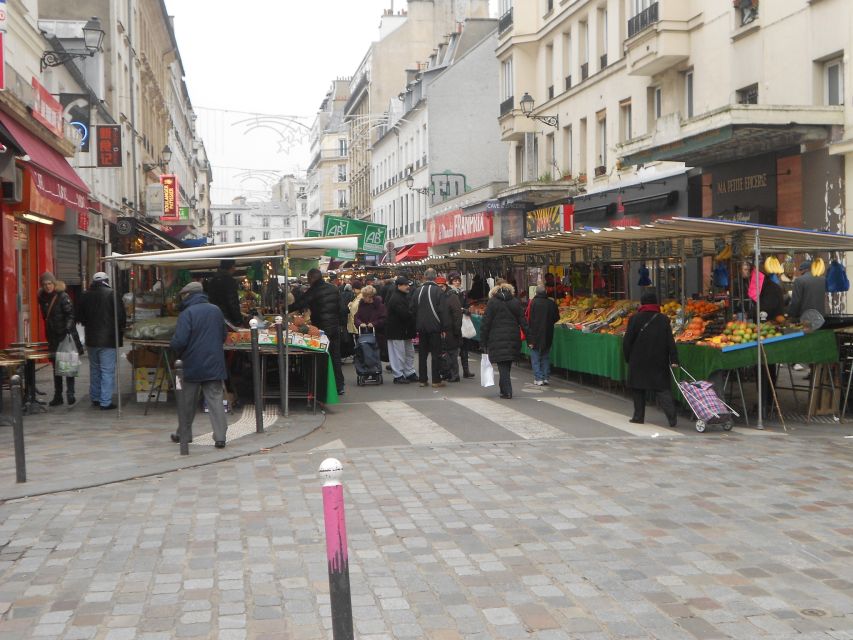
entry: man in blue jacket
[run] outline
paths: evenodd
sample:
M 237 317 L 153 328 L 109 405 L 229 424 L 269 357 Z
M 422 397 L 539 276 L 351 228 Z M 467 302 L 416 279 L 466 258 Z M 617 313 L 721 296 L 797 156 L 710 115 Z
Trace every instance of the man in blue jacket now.
M 179 292 L 182 298 L 181 311 L 170 347 L 183 362 L 183 406 L 177 407 L 183 414 L 190 441 L 192 441 L 192 425 L 197 408 L 199 391 L 202 392 L 209 411 L 216 448 L 225 448 L 227 423 L 223 405 L 223 383 L 227 376 L 223 345 L 226 337 L 226 329 L 223 313 L 218 306 L 210 303 L 200 282 L 190 282 Z M 180 442 L 180 434 L 171 434 L 172 442 Z

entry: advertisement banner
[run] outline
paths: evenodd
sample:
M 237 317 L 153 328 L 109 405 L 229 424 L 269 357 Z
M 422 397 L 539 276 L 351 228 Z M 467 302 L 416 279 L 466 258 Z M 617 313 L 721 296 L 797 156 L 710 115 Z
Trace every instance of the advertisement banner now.
M 489 211 L 484 211 L 466 214 L 462 209 L 438 215 L 428 221 L 427 226 L 429 244 L 433 246 L 454 243 L 466 240 L 491 236 L 493 231 L 493 214 Z
M 97 161 L 97 167 L 122 167 L 122 155 L 121 130 L 120 125 L 99 125 L 96 129 Z
M 58 137 L 64 138 L 64 131 L 63 127 L 64 123 L 62 106 L 34 76 L 32 79 L 32 86 L 34 94 L 34 102 L 32 110 L 33 118 L 42 124 Z
M 333 216 L 325 216 L 323 236 L 359 235 L 358 251 L 371 254 L 384 254 L 387 231 L 387 225 Z
M 525 237 L 534 237 L 562 232 L 563 230 L 563 205 L 556 205 L 558 206 L 545 207 L 526 212 L 525 217 Z
M 160 183 L 163 188 L 163 210 L 162 219 L 167 220 L 179 220 L 179 205 L 178 182 L 177 176 L 173 174 L 165 174 L 160 176 Z

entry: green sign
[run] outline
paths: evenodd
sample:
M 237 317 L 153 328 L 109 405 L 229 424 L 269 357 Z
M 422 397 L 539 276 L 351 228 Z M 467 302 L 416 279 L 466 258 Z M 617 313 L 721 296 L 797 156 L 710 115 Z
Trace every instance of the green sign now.
M 387 226 L 380 224 L 333 216 L 325 216 L 323 236 L 359 235 L 358 252 L 382 255 L 385 251 L 385 243 L 387 232 Z
M 357 252 L 349 250 L 330 250 L 324 253 L 325 255 L 332 258 L 340 260 L 355 260 Z M 323 237 L 323 232 L 316 230 L 307 230 L 304 237 Z

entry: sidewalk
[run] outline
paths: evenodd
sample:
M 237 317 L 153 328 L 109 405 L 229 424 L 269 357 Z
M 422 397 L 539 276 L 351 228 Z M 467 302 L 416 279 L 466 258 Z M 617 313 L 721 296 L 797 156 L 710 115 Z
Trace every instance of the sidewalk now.
M 121 368 L 122 411 L 103 411 L 91 407 L 88 395 L 88 361 L 85 355 L 81 372 L 76 382 L 78 403 L 73 407 L 45 407 L 47 412 L 24 416 L 27 483 L 16 484 L 12 427 L 0 425 L 0 500 L 85 488 L 134 478 L 159 474 L 256 453 L 303 437 L 322 425 L 325 417 L 323 413 L 312 414 L 303 404 L 293 402 L 289 419 L 278 416 L 278 404 L 268 405 L 264 417 L 265 434 L 256 434 L 254 407 L 246 406 L 229 415 L 228 445 L 223 449 L 215 449 L 210 435 L 211 427 L 207 414 L 198 413 L 193 425 L 195 437 L 188 456 L 179 456 L 179 445 L 170 442 L 169 434 L 177 430 L 177 418 L 174 403 L 152 403 L 146 417 L 143 404 L 135 402 L 126 360 Z M 39 398 L 46 402 L 52 398 L 53 384 L 51 367 L 43 367 L 37 374 L 38 388 L 48 394 Z M 8 392 L 4 399 L 4 411 L 9 414 Z

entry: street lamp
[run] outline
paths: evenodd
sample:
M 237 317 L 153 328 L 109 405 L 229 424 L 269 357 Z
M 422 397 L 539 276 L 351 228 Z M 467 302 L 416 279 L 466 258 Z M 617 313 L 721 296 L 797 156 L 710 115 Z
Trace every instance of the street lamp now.
M 44 68 L 60 66 L 73 59 L 91 57 L 101 49 L 105 33 L 101 27 L 101 21 L 96 17 L 92 17 L 85 24 L 82 29 L 84 50 L 66 50 L 58 51 L 48 50 L 43 52 L 40 61 L 40 70 L 44 72 Z
M 409 172 L 406 178 L 406 184 L 409 190 L 411 190 L 423 195 L 432 194 L 432 186 L 424 188 L 414 188 L 414 180 L 413 173 Z
M 157 168 L 164 169 L 169 163 L 172 157 L 172 151 L 168 144 L 166 144 L 161 151 L 160 157 L 158 161 L 154 163 L 147 163 L 143 164 L 143 170 L 146 172 Z
M 536 120 L 559 129 L 559 120 L 558 115 L 552 116 L 543 116 L 533 114 L 535 102 L 531 95 L 529 93 L 525 92 L 520 102 L 522 114 L 528 118 Z

